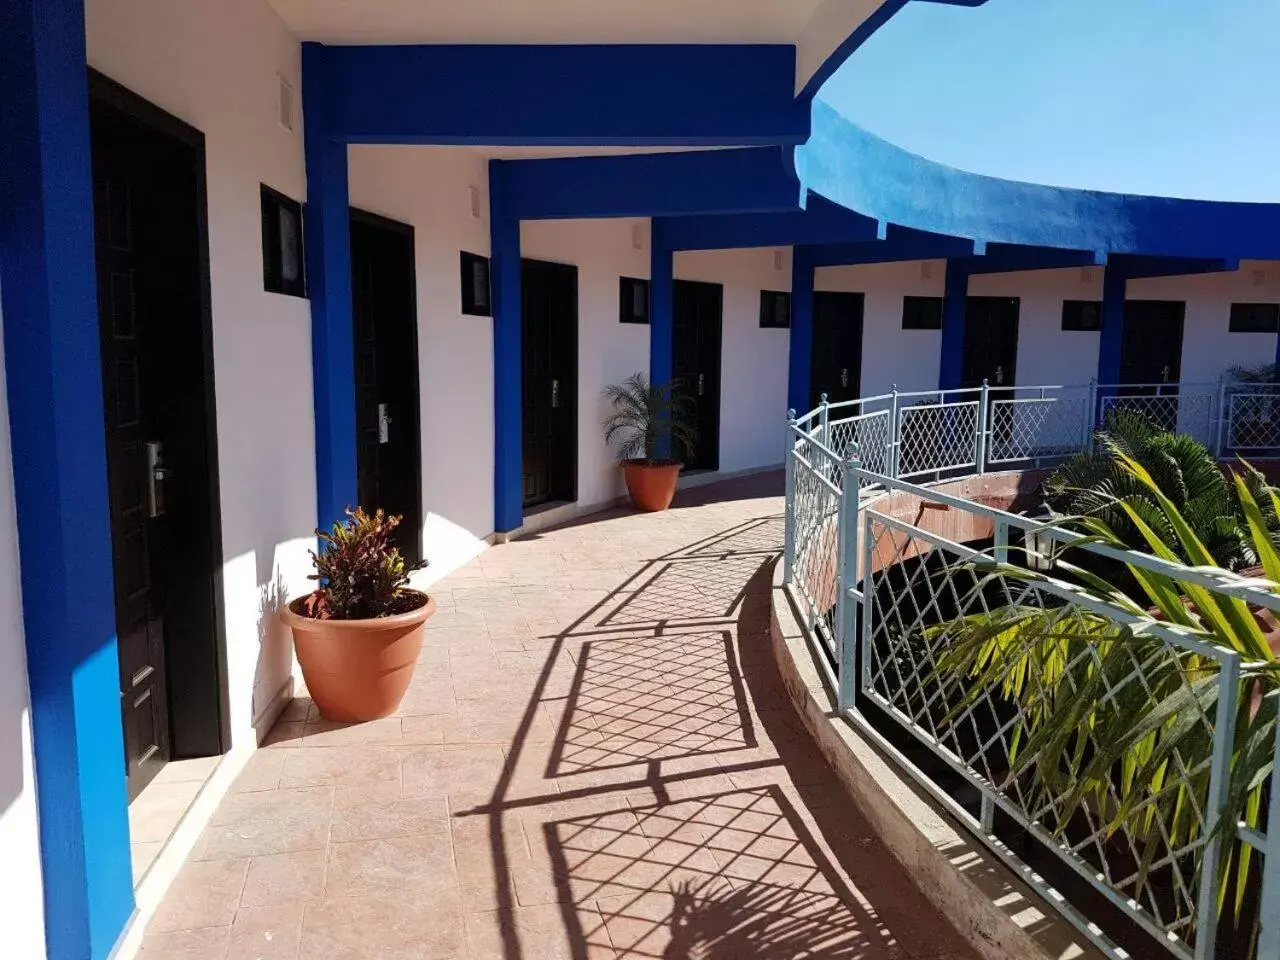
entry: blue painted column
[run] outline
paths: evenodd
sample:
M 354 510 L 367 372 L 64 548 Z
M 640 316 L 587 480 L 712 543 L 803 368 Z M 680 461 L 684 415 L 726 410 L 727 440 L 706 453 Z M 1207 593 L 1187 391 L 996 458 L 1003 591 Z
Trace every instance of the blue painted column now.
M 496 532 L 507 532 L 517 529 L 523 521 L 522 378 L 522 303 L 520 221 L 509 215 L 503 161 L 493 160 L 489 164 L 491 253 L 490 275 L 493 328 L 494 418 L 495 459 L 494 464 L 494 519 Z
M 674 297 L 674 254 L 666 239 L 664 221 L 654 217 L 651 224 L 650 290 L 650 383 L 657 385 L 669 383 L 673 376 Z
M 306 240 L 307 278 L 312 320 L 312 347 L 318 525 L 324 528 L 343 516 L 344 509 L 357 503 L 356 412 L 347 145 L 327 136 L 325 48 L 317 43 L 303 44 L 303 91 L 307 187 Z
M 959 387 L 962 379 L 969 272 L 968 266 L 959 259 L 948 259 L 946 269 L 940 358 L 939 389 L 953 389 Z
M 23 615 L 34 739 L 47 949 L 50 960 L 100 960 L 110 953 L 133 908 L 107 485 L 95 267 L 83 0 L 5 0 L 0 5 L 0 249 L 0 266 L 9 420 L 20 553 Z
M 1102 310 L 1097 375 L 1097 382 L 1102 385 L 1114 385 L 1119 383 L 1124 325 L 1125 306 L 1128 276 L 1119 264 L 1110 263 L 1104 269 Z
M 811 247 L 797 246 L 792 249 L 791 326 L 789 340 L 788 385 L 788 407 L 802 414 L 810 409 L 815 271 Z

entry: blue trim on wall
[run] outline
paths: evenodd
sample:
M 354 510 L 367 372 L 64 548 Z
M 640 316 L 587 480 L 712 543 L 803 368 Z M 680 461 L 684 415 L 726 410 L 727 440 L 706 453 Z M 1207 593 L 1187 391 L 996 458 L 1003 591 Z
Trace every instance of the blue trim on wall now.
M 10 430 L 21 567 L 22 598 L 36 770 L 47 951 L 51 960 L 100 960 L 110 954 L 133 908 L 105 450 L 94 249 L 84 14 L 82 0 L 6 0 L 0 7 L 0 210 L 0 264 Z
M 1123 263 L 1117 260 L 1108 264 L 1104 271 L 1102 309 L 1097 376 L 1097 383 L 1111 385 L 1119 382 L 1128 276 Z
M 507 178 L 511 162 L 492 160 L 489 165 L 490 213 L 490 275 L 493 333 L 494 416 L 494 530 L 505 533 L 517 529 L 523 522 L 522 373 L 522 299 L 520 222 L 511 214 Z
M 973 240 L 930 234 L 889 225 L 885 240 L 816 246 L 811 253 L 815 267 L 874 264 L 919 260 L 971 257 L 975 252 L 976 246 Z
M 952 389 L 960 386 L 962 375 L 969 274 L 968 263 L 961 258 L 947 261 L 944 294 L 943 320 L 940 355 L 939 389 Z
M 802 414 L 810 408 L 809 397 L 811 386 L 811 367 L 813 332 L 815 270 L 812 248 L 803 246 L 794 247 L 792 261 L 791 322 L 788 359 L 788 407 Z
M 782 213 L 690 216 L 670 218 L 665 234 L 675 250 L 706 250 L 849 243 L 876 240 L 878 225 L 876 221 L 851 212 L 819 197 L 812 197 L 805 209 Z
M 956 170 L 907 152 L 863 130 L 821 101 L 813 102 L 813 136 L 795 152 L 795 170 L 807 188 L 847 208 L 875 218 L 945 234 L 988 241 L 1094 251 L 1189 257 L 1280 259 L 1280 204 L 1255 204 L 1181 200 L 1068 189 L 1009 181 Z
M 349 142 L 485 145 L 668 145 L 691 146 L 791 144 L 803 143 L 809 132 L 809 104 L 793 99 L 796 51 L 793 45 L 676 44 L 614 45 L 424 45 L 324 46 L 323 63 L 332 93 L 325 116 L 329 134 Z
M 671 153 L 518 160 L 504 161 L 509 215 L 519 220 L 667 216 L 712 213 L 761 213 L 796 210 L 799 186 L 784 160 L 784 151 L 777 147 Z
M 966 264 L 969 275 L 1016 272 L 1097 266 L 1107 263 L 1107 255 L 1093 251 L 1081 251 L 1031 246 L 1023 246 L 993 243 L 987 246 L 986 251 L 982 256 L 973 258 Z
M 322 123 L 311 120 L 323 116 L 329 93 L 324 72 L 319 66 L 320 48 L 314 44 L 303 44 L 303 100 L 307 119 L 304 144 L 307 179 L 307 206 L 305 220 L 307 272 L 312 322 L 312 347 L 318 525 L 323 529 L 342 517 L 344 509 L 357 503 L 356 411 L 350 249 L 350 221 L 347 146 L 327 136 Z

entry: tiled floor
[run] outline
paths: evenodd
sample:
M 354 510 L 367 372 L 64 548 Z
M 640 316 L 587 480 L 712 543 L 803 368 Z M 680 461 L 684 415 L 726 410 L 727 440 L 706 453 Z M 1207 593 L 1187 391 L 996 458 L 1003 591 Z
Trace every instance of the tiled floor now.
M 157 856 L 221 761 L 221 756 L 173 761 L 167 764 L 129 806 L 131 851 L 134 886 L 138 886 Z
M 767 638 L 770 567 L 783 536 L 779 476 L 693 490 L 664 515 L 609 514 L 491 550 L 436 586 L 439 604 L 413 686 L 397 717 L 354 727 L 328 725 L 297 700 L 238 781 L 152 922 L 142 951 L 147 960 L 594 960 L 598 958 L 818 958 L 834 960 L 954 960 L 973 956 L 874 838 L 797 726 L 771 661 Z

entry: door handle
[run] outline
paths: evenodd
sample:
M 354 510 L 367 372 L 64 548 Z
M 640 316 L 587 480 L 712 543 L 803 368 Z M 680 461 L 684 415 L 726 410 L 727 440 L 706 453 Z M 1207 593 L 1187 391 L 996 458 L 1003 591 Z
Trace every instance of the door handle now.
M 699 372 L 697 384 L 697 396 L 702 397 L 705 393 L 705 375 Z
M 997 386 L 1002 385 L 1004 377 L 1004 370 L 1003 366 L 997 366 L 995 373 L 995 381 Z
M 389 442 L 389 427 L 392 422 L 392 418 L 388 414 L 388 405 L 385 403 L 378 403 L 378 436 L 379 444 L 385 444 Z
M 840 383 L 842 388 L 847 388 L 849 384 L 849 372 L 847 366 L 846 368 L 842 368 L 840 376 Z
M 552 409 L 558 409 L 560 405 L 560 386 L 558 378 L 551 381 L 551 405 Z
M 150 441 L 145 444 L 148 518 L 160 517 L 165 512 L 163 483 L 170 477 L 170 471 L 163 465 L 163 448 L 160 441 Z
M 1170 378 L 1170 365 L 1165 365 L 1162 369 L 1161 375 L 1163 383 L 1168 383 Z

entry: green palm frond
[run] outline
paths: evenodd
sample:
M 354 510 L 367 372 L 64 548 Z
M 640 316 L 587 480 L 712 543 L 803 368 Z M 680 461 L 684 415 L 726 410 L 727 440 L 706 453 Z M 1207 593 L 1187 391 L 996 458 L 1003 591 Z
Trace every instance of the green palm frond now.
M 605 443 L 614 447 L 618 458 L 624 460 L 643 460 L 652 464 L 662 459 L 662 450 L 666 446 L 670 458 L 678 458 L 690 452 L 696 440 L 696 430 L 692 422 L 693 403 L 678 381 L 663 385 L 651 385 L 643 372 L 638 372 L 620 383 L 605 387 L 601 393 L 612 409 L 603 424 Z

